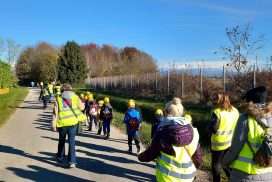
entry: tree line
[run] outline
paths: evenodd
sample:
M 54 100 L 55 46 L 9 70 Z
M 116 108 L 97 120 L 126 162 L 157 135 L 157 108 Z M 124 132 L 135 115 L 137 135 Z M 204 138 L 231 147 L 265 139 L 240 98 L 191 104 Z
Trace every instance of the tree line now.
M 153 72 L 157 70 L 157 66 L 154 59 L 148 54 L 133 47 L 126 47 L 121 49 L 108 45 L 104 45 L 100 46 L 96 44 L 79 45 L 73 41 L 68 41 L 63 47 L 56 47 L 45 42 L 38 43 L 37 45 L 25 48 L 19 56 L 16 66 L 16 74 L 21 84 L 26 84 L 32 81 L 41 82 L 39 81 L 49 82 L 56 81 L 72 83 L 82 83 L 88 77 L 93 77 L 126 74 L 135 73 L 133 74 L 142 73 Z

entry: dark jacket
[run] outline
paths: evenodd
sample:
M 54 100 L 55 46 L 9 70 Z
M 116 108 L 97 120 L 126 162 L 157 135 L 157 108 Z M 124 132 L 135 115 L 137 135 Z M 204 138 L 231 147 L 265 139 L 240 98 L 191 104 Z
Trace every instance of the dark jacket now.
M 100 112 L 99 116 L 100 120 L 105 121 L 105 120 L 110 121 L 111 121 L 113 117 L 112 110 L 112 106 L 109 104 L 106 105 L 104 104 L 101 109 Z
M 151 134 L 151 138 L 153 138 L 156 132 L 159 125 L 163 118 L 162 116 L 158 117 L 159 116 L 155 117 L 152 123 Z
M 192 124 L 181 125 L 177 124 L 173 124 L 160 127 L 160 125 L 158 129 L 152 140 L 151 145 L 142 153 L 138 156 L 138 159 L 143 162 L 148 162 L 153 160 L 160 156 L 161 151 L 169 155 L 175 156 L 176 155 L 174 149 L 173 150 L 173 145 L 182 147 L 191 143 L 193 139 L 193 129 L 191 125 Z M 196 167 L 199 167 L 202 161 L 200 146 L 199 145 L 195 153 L 192 157 L 193 160 Z

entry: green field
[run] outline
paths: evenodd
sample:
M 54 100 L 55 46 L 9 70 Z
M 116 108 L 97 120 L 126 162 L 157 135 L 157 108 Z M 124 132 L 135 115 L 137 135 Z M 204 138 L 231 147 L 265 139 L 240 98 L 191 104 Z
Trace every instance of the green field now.
M 22 88 L 11 88 L 9 93 L 8 94 L 0 95 L 0 126 L 3 124 L 16 109 L 16 108 L 23 100 L 27 94 L 28 93 L 28 89 L 26 88 L 20 87 Z

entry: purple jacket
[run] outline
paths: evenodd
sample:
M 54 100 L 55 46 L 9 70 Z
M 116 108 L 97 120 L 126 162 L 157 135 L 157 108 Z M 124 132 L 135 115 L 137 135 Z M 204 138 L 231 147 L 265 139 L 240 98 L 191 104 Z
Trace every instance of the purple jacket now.
M 172 124 L 159 127 L 153 139 L 152 140 L 151 144 L 143 153 L 139 154 L 138 159 L 143 162 L 149 162 L 155 159 L 159 156 L 161 151 L 169 155 L 175 156 L 176 155 L 174 150 L 172 146 L 174 145 L 177 146 L 184 146 L 190 144 L 193 139 L 193 129 L 191 125 L 191 124 L 182 125 L 173 123 Z M 192 157 L 193 161 L 197 168 L 198 167 L 199 167 L 202 162 L 201 152 L 200 145 L 199 145 L 195 153 Z

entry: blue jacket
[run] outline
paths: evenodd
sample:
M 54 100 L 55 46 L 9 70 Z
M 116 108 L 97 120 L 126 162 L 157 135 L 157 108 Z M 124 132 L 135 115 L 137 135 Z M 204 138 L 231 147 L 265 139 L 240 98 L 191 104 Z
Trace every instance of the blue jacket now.
M 132 135 L 136 133 L 139 129 L 141 121 L 142 120 L 140 112 L 136 109 L 135 108 L 131 108 L 126 111 L 124 119 L 124 123 L 125 123 L 127 127 L 127 131 L 128 135 Z

